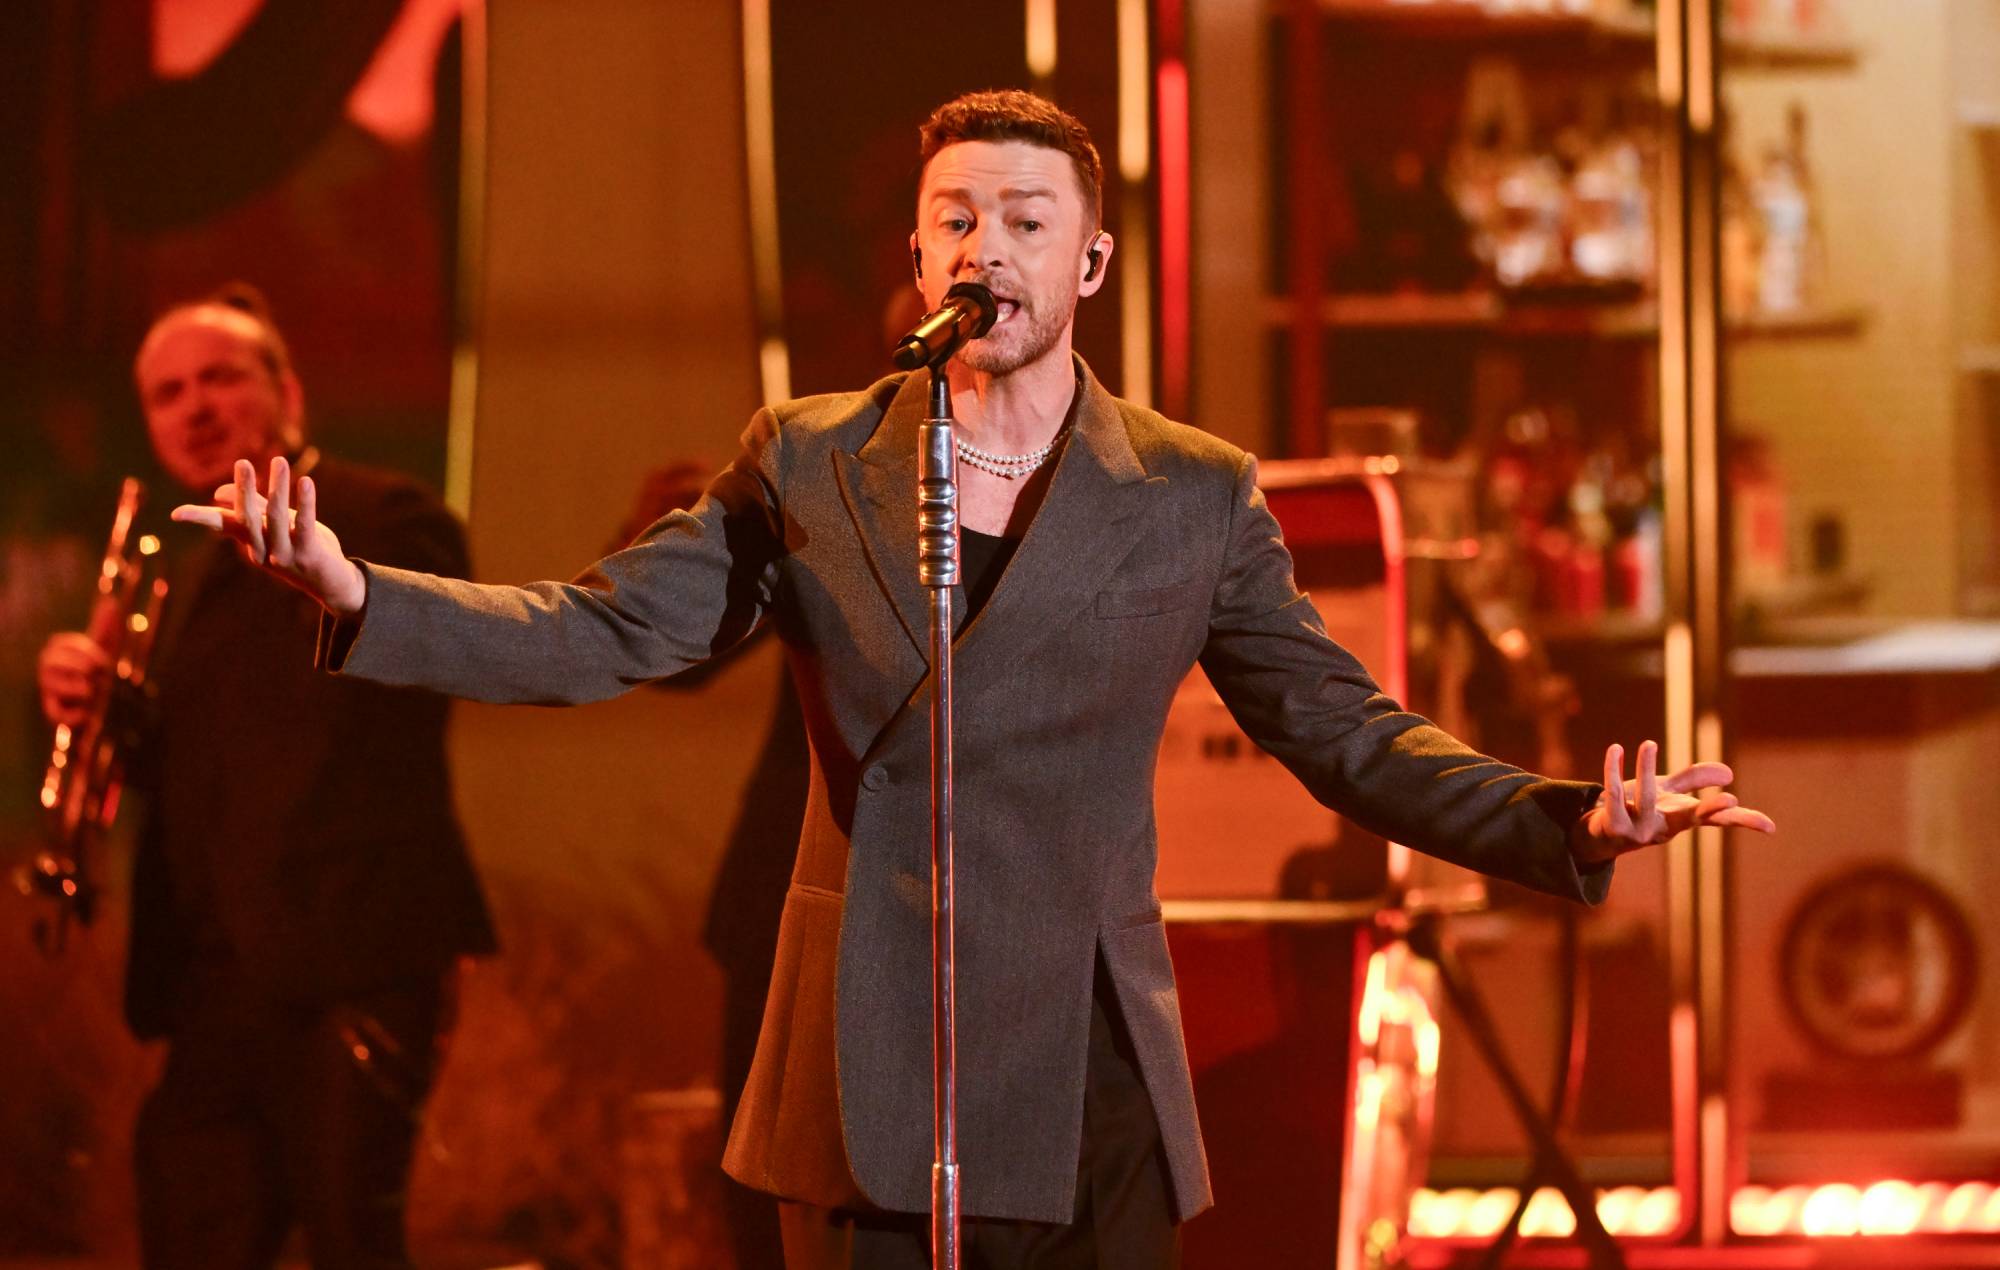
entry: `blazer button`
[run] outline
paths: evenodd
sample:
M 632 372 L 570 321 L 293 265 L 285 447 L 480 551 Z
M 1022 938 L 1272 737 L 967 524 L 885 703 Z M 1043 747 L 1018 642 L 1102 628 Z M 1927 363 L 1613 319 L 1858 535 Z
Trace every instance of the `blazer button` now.
M 867 768 L 863 774 L 862 783 L 865 788 L 871 791 L 878 791 L 884 788 L 889 784 L 890 778 L 887 769 L 878 763 Z

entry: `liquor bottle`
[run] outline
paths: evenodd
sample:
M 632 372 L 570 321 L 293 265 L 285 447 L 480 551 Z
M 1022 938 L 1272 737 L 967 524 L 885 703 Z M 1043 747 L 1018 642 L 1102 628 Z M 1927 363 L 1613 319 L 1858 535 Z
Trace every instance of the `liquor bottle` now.
M 1806 304 L 1811 215 L 1804 189 L 1787 147 L 1768 147 L 1754 193 L 1760 228 L 1757 300 L 1760 311 L 1773 314 L 1797 312 Z

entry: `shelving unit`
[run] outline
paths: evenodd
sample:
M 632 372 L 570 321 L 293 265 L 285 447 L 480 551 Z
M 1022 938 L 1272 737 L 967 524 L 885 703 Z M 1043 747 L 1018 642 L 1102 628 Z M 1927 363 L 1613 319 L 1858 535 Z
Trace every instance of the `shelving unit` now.
M 1543 406 L 1574 390 L 1567 428 L 1656 447 L 1681 467 L 1662 478 L 1687 525 L 1697 492 L 1712 506 L 1733 506 L 1722 467 L 1732 433 L 1778 437 L 1811 457 L 1781 455 L 1794 568 L 1755 595 L 1760 648 L 1732 648 L 1721 582 L 1733 524 L 1666 549 L 1703 590 L 1664 622 L 1624 610 L 1534 620 L 1554 664 L 1582 684 L 1586 715 L 1571 737 L 1575 751 L 1608 714 L 1623 729 L 1652 727 L 1648 711 L 1726 722 L 1721 748 L 1790 745 L 1797 709 L 1731 708 L 1714 685 L 1780 661 L 1794 678 L 1837 672 L 1801 632 L 1844 614 L 1863 621 L 1916 609 L 1952 549 L 1942 525 L 1978 538 L 1976 517 L 1991 521 L 1969 554 L 2000 563 L 2000 374 L 2000 90 L 2000 0 L 1942 0 L 1976 30 L 1941 31 L 1933 7 L 1847 0 L 1854 39 L 1783 38 L 1733 31 L 1704 67 L 1721 67 L 1725 103 L 1754 172 L 1762 142 L 1783 140 L 1790 101 L 1804 98 L 1813 130 L 1807 148 L 1826 251 L 1812 260 L 1820 303 L 1785 314 L 1744 314 L 1722 321 L 1723 357 L 1705 380 L 1660 351 L 1697 344 L 1714 327 L 1712 295 L 1695 299 L 1690 330 L 1669 310 L 1667 341 L 1653 300 L 1525 304 L 1440 269 L 1341 270 L 1361 235 L 1340 204 L 1342 178 L 1416 150 L 1434 174 L 1458 131 L 1451 86 L 1475 61 L 1506 59 L 1524 68 L 1538 139 L 1594 75 L 1638 99 L 1655 53 L 1651 18 L 1512 13 L 1464 0 L 1271 0 L 1258 36 L 1273 145 L 1261 174 L 1283 218 L 1212 225 L 1208 240 L 1269 264 L 1241 275 L 1228 316 L 1262 342 L 1262 361 L 1234 346 L 1292 454 L 1322 453 L 1331 410 L 1384 407 L 1488 421 L 1512 402 Z M 1789 1144 L 1751 1135 L 1757 1110 L 1714 1065 L 1732 1027 L 1763 1028 L 1771 1016 L 1741 1013 L 1708 986 L 1674 998 L 1720 1039 L 1674 1070 L 1676 1098 L 1704 1112 L 1728 1084 L 1730 1142 L 1712 1123 L 1675 1141 L 1698 1141 L 1701 1167 L 1770 1160 Z M 1722 900 L 1723 871 L 1710 853 L 1696 871 L 1660 886 L 1674 938 L 1704 955 L 1673 963 L 1689 985 L 1725 959 L 1747 981 L 1770 973 L 1720 917 L 1732 904 L 1775 923 L 1782 906 L 1755 888 Z M 1663 178 L 1660 204 L 1682 193 L 1696 232 L 1715 230 L 1716 188 L 1713 137 L 1706 134 L 1673 155 L 1689 165 Z M 2000 601 L 2000 579 L 1965 570 L 1962 610 Z M 1676 411 L 1676 437 L 1657 441 L 1662 401 L 1700 397 L 1710 414 Z M 1415 278 L 1440 290 L 1358 293 L 1348 288 L 1386 276 L 1384 288 Z M 1690 644 L 1721 650 L 1690 673 L 1679 659 Z M 1264 253 L 1243 253 L 1236 231 L 1269 235 Z M 1727 1061 L 1761 1064 L 1763 1033 Z M 1651 1155 L 1657 1140 L 1641 1134 L 1625 1145 L 1630 1156 Z M 1692 454 L 1705 445 L 1710 467 L 1694 481 Z M 1678 672 L 1687 703 L 1660 690 Z M 1948 51 L 1957 70 L 1942 76 L 1937 59 Z M 1842 686 L 1805 688 L 1834 701 Z M 1242 88 L 1209 79 L 1210 95 Z
M 1958 351 L 1956 467 L 1959 473 L 1957 496 L 1964 509 L 1959 544 L 1960 610 L 1968 615 L 2000 616 L 2000 298 L 2000 148 L 2000 88 L 1992 71 L 2000 54 L 2000 3 L 1995 0 L 1948 0 L 1952 57 L 1951 91 L 1958 131 L 1951 158 L 1952 222 L 1948 248 L 1953 265 L 1955 313 L 1951 338 Z
M 1562 38 L 1580 40 L 1601 48 L 1620 48 L 1649 56 L 1654 48 L 1655 17 L 1648 11 L 1562 13 L 1479 0 L 1318 0 L 1318 9 L 1325 19 L 1392 30 L 1400 37 L 1483 41 Z M 1726 31 L 1722 44 L 1725 64 L 1736 67 L 1790 70 L 1847 70 L 1859 64 L 1862 49 L 1854 43 L 1831 36 L 1806 36 L 1755 31 Z
M 1274 157 L 1278 196 L 1292 225 L 1324 214 L 1329 180 L 1318 168 L 1338 167 L 1340 146 L 1325 135 L 1330 125 L 1319 120 L 1330 99 L 1349 103 L 1360 90 L 1326 82 L 1385 76 L 1401 100 L 1419 99 L 1475 57 L 1498 52 L 1548 66 L 1552 57 L 1570 66 L 1598 66 L 1597 77 L 1645 74 L 1654 51 L 1654 15 L 1649 11 L 1563 13 L 1484 0 L 1272 0 L 1266 14 L 1284 26 L 1283 55 L 1290 79 L 1282 127 L 1292 134 L 1286 154 Z M 1369 338 L 1435 336 L 1487 346 L 1544 340 L 1601 341 L 1609 350 L 1658 336 L 1658 311 L 1650 299 L 1597 302 L 1523 302 L 1492 291 L 1375 294 L 1335 291 L 1326 278 L 1327 245 L 1319 228 L 1309 232 L 1283 229 L 1279 294 L 1265 294 L 1259 313 L 1265 330 L 1286 335 L 1287 449 L 1296 455 L 1317 452 L 1324 407 L 1343 404 L 1341 382 L 1324 362 L 1326 337 L 1339 331 Z M 1830 37 L 1739 31 L 1724 36 L 1722 61 L 1736 73 L 1840 72 L 1860 66 L 1860 44 Z M 1748 314 L 1728 320 L 1731 343 L 1854 339 L 1870 328 L 1870 312 L 1857 305 L 1816 305 L 1797 312 Z M 1322 73 L 1317 43 L 1330 37 L 1334 44 L 1389 54 L 1388 65 L 1358 54 L 1332 75 Z M 1406 59 L 1398 50 L 1435 45 L 1437 51 Z M 1391 131 L 1405 122 L 1393 119 L 1353 125 L 1364 130 L 1384 121 Z
M 2000 96 L 2000 0 L 1941 0 L 1987 33 L 1945 32 L 1934 7 L 1847 0 L 1853 38 L 1778 38 L 1733 31 L 1701 68 L 1720 68 L 1730 139 L 1672 117 L 1661 143 L 1684 167 L 1663 177 L 1655 201 L 1686 215 L 1700 243 L 1716 230 L 1717 150 L 1736 153 L 1747 185 L 1764 176 L 1763 145 L 1785 146 L 1790 103 L 1806 103 L 1808 188 L 1822 217 L 1804 291 L 1820 303 L 1785 314 L 1739 314 L 1717 325 L 1712 293 L 1662 317 L 1653 299 L 1528 303 L 1426 262 L 1449 230 L 1405 238 L 1391 267 L 1345 189 L 1403 194 L 1386 176 L 1413 151 L 1433 189 L 1457 138 L 1482 137 L 1455 154 L 1487 157 L 1558 150 L 1556 130 L 1579 119 L 1597 137 L 1608 97 L 1623 121 L 1643 118 L 1656 49 L 1651 19 L 1501 11 L 1477 1 L 1271 0 L 1258 37 L 1271 146 L 1259 175 L 1283 218 L 1237 217 L 1223 228 L 1264 236 L 1258 270 L 1238 270 L 1229 318 L 1262 342 L 1263 361 L 1244 355 L 1293 454 L 1307 454 L 1368 407 L 1467 421 L 1438 451 L 1524 403 L 1590 453 L 1597 437 L 1656 455 L 1684 536 L 1670 545 L 1670 622 L 1628 610 L 1533 618 L 1553 665 L 1580 682 L 1586 711 L 1569 738 L 1578 753 L 1608 713 L 1624 728 L 1650 728 L 1650 709 L 1703 745 L 1755 759 L 1791 742 L 1795 710 L 1736 710 L 1716 689 L 1733 675 L 1768 693 L 1768 679 L 1834 675 L 1831 653 L 1801 635 L 1833 614 L 1870 620 L 1932 604 L 1955 531 L 2000 502 Z M 1690 952 L 1685 1006 L 1717 1040 L 1692 1062 L 1676 1047 L 1676 1112 L 1728 1087 L 1731 1142 L 1698 1125 L 1698 1167 L 1773 1161 L 1815 1141 L 1770 1139 L 1715 1059 L 1746 1016 L 1716 996 L 1709 967 L 1743 951 L 1713 859 L 1703 855 L 1702 875 L 1661 884 L 1674 934 Z M 1788 521 L 1791 572 L 1726 593 L 1732 534 L 1759 514 Z M 1732 497 L 1730 443 L 1767 437 L 1789 490 L 1767 503 Z M 1513 62 L 1524 111 L 1461 110 L 1465 84 L 1490 91 L 1491 62 Z M 1721 271 L 1673 262 L 1661 274 L 1690 288 Z M 2000 595 L 1968 567 L 1964 609 Z M 1374 225 L 1419 202 L 1380 197 Z M 1689 720 L 1724 720 L 1721 740 L 1703 740 Z M 1509 134 L 1486 151 L 1485 118 L 1499 118 Z M 1689 22 L 1686 5 L 1661 0 L 1662 21 Z M 1993 516 L 1985 558 L 2000 559 L 2000 516 Z M 1731 599 L 1754 604 L 1760 622 L 1730 617 Z M 1725 509 L 1707 523 L 1687 509 L 1697 499 Z M 1765 961 L 1747 957 L 1735 974 L 1769 976 Z M 1745 260 L 1733 213 L 1730 265 Z M 1765 1062 L 1755 1052 L 1728 1052 L 1728 1062 Z M 1565 156 L 1601 152 L 1589 141 Z
M 1453 293 L 1351 293 L 1322 296 L 1319 304 L 1320 320 L 1328 330 L 1393 332 L 1482 332 L 1498 338 L 1572 338 L 1631 339 L 1656 337 L 1658 330 L 1658 307 L 1651 301 L 1597 304 L 1509 304 L 1504 295 L 1489 290 Z M 1861 305 L 1804 308 L 1798 311 L 1741 315 L 1729 318 L 1727 334 L 1734 339 L 1852 338 L 1866 329 L 1870 312 Z M 1297 308 L 1288 297 L 1267 297 L 1262 317 L 1267 327 L 1282 328 L 1292 324 Z
M 1398 35 L 1409 37 L 1491 40 L 1497 38 L 1581 37 L 1609 43 L 1623 43 L 1649 52 L 1654 38 L 1651 15 L 1636 12 L 1620 15 L 1561 13 L 1497 5 L 1478 0 L 1319 0 L 1318 9 L 1325 18 L 1345 22 L 1375 24 L 1395 29 Z
M 1723 44 L 1724 64 L 1728 69 L 1798 71 L 1821 70 L 1838 71 L 1855 69 L 1861 62 L 1862 52 L 1858 45 L 1834 38 L 1725 33 Z

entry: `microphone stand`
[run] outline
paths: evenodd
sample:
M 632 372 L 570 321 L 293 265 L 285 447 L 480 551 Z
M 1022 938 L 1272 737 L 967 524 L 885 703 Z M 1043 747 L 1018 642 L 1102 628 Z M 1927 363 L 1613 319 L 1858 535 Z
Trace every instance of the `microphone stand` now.
M 953 860 L 953 614 L 952 591 L 959 574 L 958 493 L 955 476 L 955 423 L 945 365 L 955 348 L 949 345 L 930 365 L 929 413 L 919 430 L 918 563 L 920 581 L 929 593 L 930 650 L 934 681 L 931 709 L 933 1030 L 934 1158 L 932 1182 L 931 1241 L 933 1270 L 960 1270 L 960 1180 L 956 1141 L 955 978 Z

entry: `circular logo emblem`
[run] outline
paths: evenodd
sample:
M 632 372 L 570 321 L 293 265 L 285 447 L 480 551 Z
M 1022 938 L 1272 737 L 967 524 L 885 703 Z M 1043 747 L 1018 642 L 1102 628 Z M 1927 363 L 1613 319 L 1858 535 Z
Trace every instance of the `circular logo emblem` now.
M 1835 876 L 1817 885 L 1803 898 L 1787 924 L 1781 950 L 1780 976 L 1783 996 L 1794 1020 L 1814 1044 L 1830 1054 L 1853 1059 L 1907 1058 L 1923 1054 L 1941 1043 L 1960 1024 L 1971 1004 L 1977 971 L 1977 952 L 1970 924 L 1948 894 L 1926 878 L 1898 864 L 1870 864 Z

